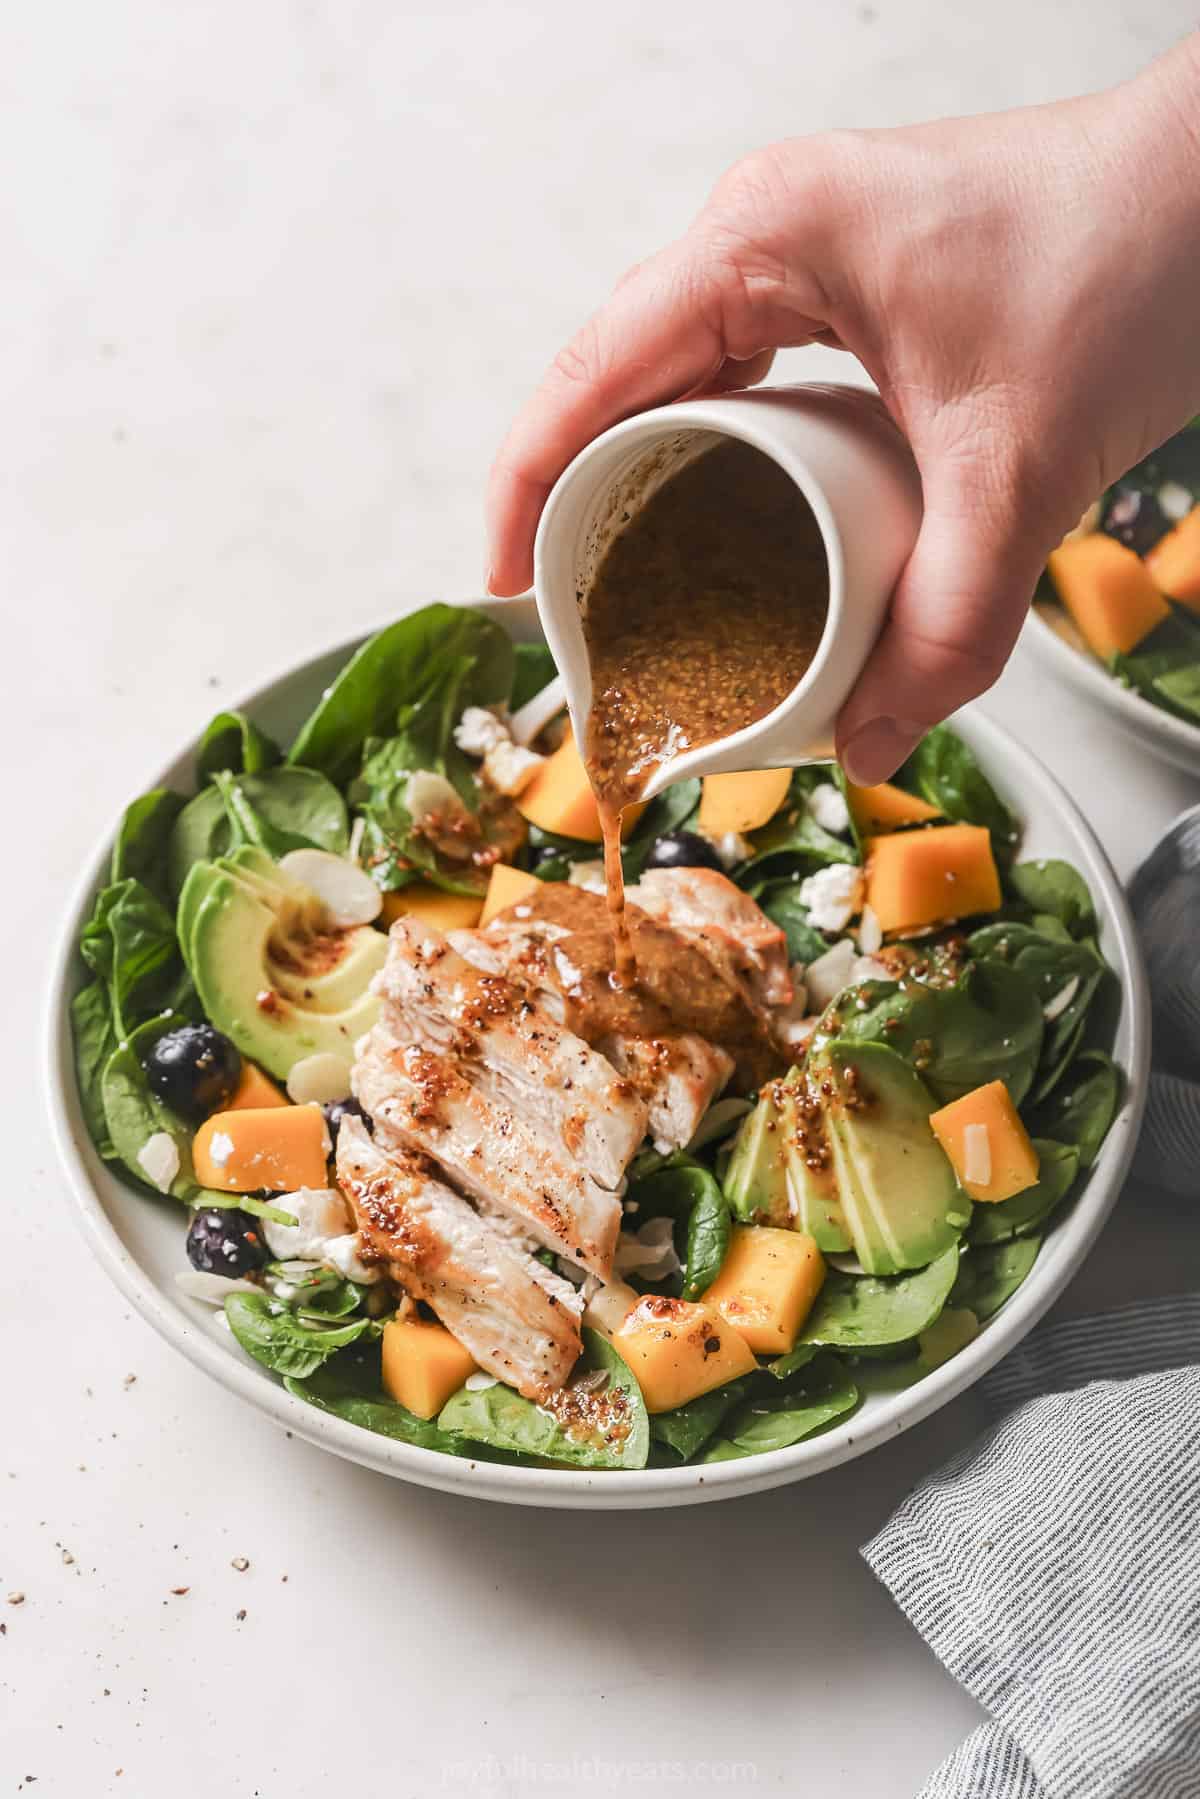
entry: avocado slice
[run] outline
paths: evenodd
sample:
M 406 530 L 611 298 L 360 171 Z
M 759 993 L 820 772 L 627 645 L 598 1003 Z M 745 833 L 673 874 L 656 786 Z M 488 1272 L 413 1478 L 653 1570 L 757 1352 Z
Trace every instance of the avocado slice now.
M 871 1275 L 890 1275 L 929 1264 L 957 1242 L 970 1216 L 970 1203 L 959 1188 L 951 1164 L 932 1133 L 928 1121 L 936 1106 L 919 1074 L 900 1055 L 882 1045 L 834 1040 L 824 1046 L 812 1070 L 823 1094 L 832 1163 L 845 1220 L 861 1267 Z
M 283 1080 L 297 1060 L 320 1051 L 352 1058 L 355 1041 L 375 1022 L 379 1006 L 368 985 L 386 958 L 387 938 L 368 925 L 344 932 L 310 934 L 298 930 L 296 917 L 288 917 L 295 898 L 282 893 L 274 906 L 234 868 L 217 863 L 193 865 L 180 898 L 178 925 L 181 942 L 207 1016 L 246 1055 Z
M 785 1078 L 764 1088 L 754 1111 L 743 1122 L 734 1145 L 724 1182 L 724 1191 L 736 1215 L 751 1222 L 795 1229 L 813 1237 L 821 1251 L 837 1253 L 852 1247 L 839 1199 L 820 1096 L 804 1070 L 794 1067 Z

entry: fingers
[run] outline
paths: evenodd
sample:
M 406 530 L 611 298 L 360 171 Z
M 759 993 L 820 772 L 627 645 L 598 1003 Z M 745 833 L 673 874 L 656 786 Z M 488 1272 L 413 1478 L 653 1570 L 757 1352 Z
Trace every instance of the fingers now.
M 1040 540 L 1018 530 L 1019 517 L 1014 513 L 1009 527 L 981 528 L 982 506 L 972 507 L 963 495 L 927 489 L 926 511 L 919 540 L 897 587 L 884 630 L 840 716 L 837 733 L 838 755 L 851 779 L 865 786 L 888 780 L 931 726 L 988 688 L 999 675 L 1015 644 L 1043 561 Z

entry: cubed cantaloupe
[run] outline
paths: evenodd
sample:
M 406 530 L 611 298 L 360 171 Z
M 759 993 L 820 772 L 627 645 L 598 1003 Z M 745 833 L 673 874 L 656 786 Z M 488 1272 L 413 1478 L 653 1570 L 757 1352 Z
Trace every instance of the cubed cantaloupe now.
M 1145 568 L 1161 591 L 1193 609 L 1200 610 L 1200 506 L 1196 506 L 1145 556 Z
M 197 1129 L 192 1148 L 194 1169 L 200 1186 L 233 1193 L 290 1192 L 306 1187 L 323 1188 L 327 1185 L 327 1161 L 330 1151 L 330 1139 L 321 1106 L 313 1104 L 225 1110 L 212 1115 Z
M 702 1296 L 705 1304 L 716 1309 L 757 1355 L 781 1354 L 792 1349 L 824 1282 L 825 1261 L 814 1239 L 802 1232 L 765 1226 L 735 1225 L 718 1277 Z
M 392 1318 L 384 1325 L 382 1340 L 382 1385 L 390 1397 L 422 1419 L 432 1419 L 478 1366 L 470 1354 L 443 1324 L 414 1316 Z
M 718 774 L 704 777 L 698 819 L 700 830 L 712 838 L 719 838 L 729 833 L 743 834 L 766 824 L 782 806 L 790 788 L 792 769 L 785 767 Z
M 388 926 L 402 916 L 411 914 L 443 931 L 474 928 L 479 923 L 484 904 L 483 896 L 447 893 L 427 883 L 417 882 L 395 891 L 384 893 L 383 917 Z
M 1151 569 L 1135 552 L 1103 533 L 1094 534 L 1065 541 L 1048 558 L 1048 571 L 1058 596 L 1094 653 L 1105 660 L 1115 652 L 1128 653 L 1170 615 Z
M 612 1335 L 612 1342 L 637 1378 L 650 1413 L 666 1412 L 756 1368 L 755 1358 L 743 1336 L 708 1305 L 647 1294 L 638 1301 Z
M 1004 1081 L 996 1080 L 972 1090 L 930 1116 L 930 1125 L 954 1168 L 960 1184 L 974 1201 L 1001 1202 L 1035 1185 L 1039 1177 L 1039 1157 Z
M 866 846 L 866 900 L 884 932 L 901 932 L 994 910 L 1001 904 L 1001 887 L 987 828 L 958 823 L 868 839 Z
M 859 832 L 863 836 L 882 835 L 910 825 L 929 822 L 941 816 L 937 807 L 891 783 L 884 783 L 865 787 L 846 782 L 846 802 Z
M 256 1064 L 244 1059 L 238 1083 L 232 1095 L 226 1102 L 223 1110 L 263 1109 L 290 1105 L 291 1101 L 263 1072 Z
M 492 869 L 479 923 L 482 928 L 500 913 L 534 893 L 542 884 L 536 875 L 505 864 L 495 864 Z
M 559 746 L 546 760 L 516 801 L 517 808 L 529 823 L 547 832 L 588 842 L 600 842 L 602 835 L 596 800 L 583 760 L 572 733 L 568 732 Z M 626 836 L 646 808 L 643 803 L 627 807 L 622 816 L 622 833 Z

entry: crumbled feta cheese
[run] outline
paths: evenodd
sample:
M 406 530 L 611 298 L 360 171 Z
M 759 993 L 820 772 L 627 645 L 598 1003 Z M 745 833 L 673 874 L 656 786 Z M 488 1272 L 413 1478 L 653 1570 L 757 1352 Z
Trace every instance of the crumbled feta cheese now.
M 962 1175 L 964 1182 L 973 1185 L 985 1186 L 990 1182 L 992 1174 L 992 1159 L 988 1125 L 981 1123 L 969 1123 L 963 1129 L 963 1162 Z
M 728 870 L 749 859 L 754 853 L 754 846 L 742 835 L 734 831 L 729 831 L 716 838 L 708 838 L 724 867 Z
M 325 1240 L 321 1260 L 334 1268 L 346 1279 L 362 1284 L 371 1284 L 379 1280 L 379 1270 L 363 1263 L 358 1255 L 359 1239 L 356 1231 Z
M 1046 1022 L 1053 1022 L 1066 1011 L 1073 1001 L 1079 988 L 1080 980 L 1079 976 L 1073 976 L 1043 1008 L 1043 1017 Z
M 877 915 L 869 905 L 864 905 L 860 921 L 858 936 L 859 948 L 863 955 L 872 956 L 882 947 L 883 933 Z
M 848 939 L 841 939 L 808 967 L 805 976 L 809 1003 L 820 1012 L 852 981 L 855 961 L 854 947 Z
M 481 758 L 498 744 L 510 740 L 507 727 L 493 711 L 479 706 L 469 706 L 464 711 L 458 724 L 453 731 L 454 740 L 458 748 L 465 754 Z
M 280 1261 L 293 1259 L 309 1263 L 324 1263 L 333 1267 L 346 1278 L 362 1283 L 371 1283 L 378 1279 L 378 1272 L 362 1263 L 358 1257 L 358 1236 L 350 1229 L 351 1219 L 345 1199 L 339 1190 L 305 1188 L 278 1197 L 277 1205 L 297 1218 L 296 1226 L 285 1226 L 268 1219 L 263 1219 L 263 1232 L 273 1256 Z
M 818 930 L 834 932 L 843 930 L 858 910 L 861 902 L 863 879 L 861 870 L 849 864 L 835 864 L 819 870 L 801 882 L 799 896 L 808 913 L 810 923 Z
M 1192 508 L 1192 497 L 1188 489 L 1177 482 L 1167 481 L 1157 491 L 1158 505 L 1164 516 L 1174 522 L 1181 520 Z
M 621 1233 L 614 1260 L 614 1273 L 620 1277 L 635 1272 L 647 1280 L 659 1280 L 679 1271 L 681 1265 L 674 1248 L 672 1219 L 665 1217 L 657 1217 L 650 1220 L 636 1233 Z
M 218 1167 L 223 1167 L 228 1161 L 233 1152 L 234 1146 L 232 1138 L 225 1132 L 215 1131 L 210 1139 L 209 1148 L 209 1155 L 212 1162 Z
M 524 791 L 545 761 L 544 757 L 505 738 L 490 748 L 485 755 L 482 764 L 484 776 L 497 791 L 509 797 L 516 797 Z
M 850 815 L 845 799 L 839 788 L 832 783 L 820 783 L 809 793 L 807 800 L 808 809 L 818 826 L 832 834 L 845 835 L 850 829 Z
M 582 862 L 569 864 L 567 879 L 569 883 L 594 893 L 605 893 L 606 887 L 603 862 L 599 860 Z
M 137 1160 L 150 1182 L 162 1193 L 168 1192 L 180 1169 L 180 1154 L 178 1146 L 172 1136 L 164 1130 L 151 1135 L 138 1153 Z

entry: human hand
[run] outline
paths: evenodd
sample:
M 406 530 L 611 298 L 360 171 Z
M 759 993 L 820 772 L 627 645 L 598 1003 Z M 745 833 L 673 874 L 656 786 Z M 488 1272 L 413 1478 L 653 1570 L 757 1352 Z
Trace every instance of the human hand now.
M 854 779 L 871 784 L 892 774 L 924 731 L 994 682 L 1011 652 L 1046 555 L 1104 487 L 1200 409 L 1200 357 L 1195 278 L 1200 252 L 1200 147 L 1193 124 L 1200 87 L 1200 39 L 1189 39 L 1130 83 L 1104 94 L 1021 111 L 892 131 L 839 133 L 778 143 L 735 164 L 683 238 L 627 273 L 606 304 L 562 351 L 515 422 L 492 470 L 488 498 L 491 592 L 513 595 L 530 585 L 535 527 L 551 485 L 577 452 L 614 421 L 657 403 L 761 381 L 777 348 L 819 342 L 855 353 L 913 446 L 923 481 L 925 514 L 918 542 L 893 596 L 887 624 L 838 721 L 838 751 Z

